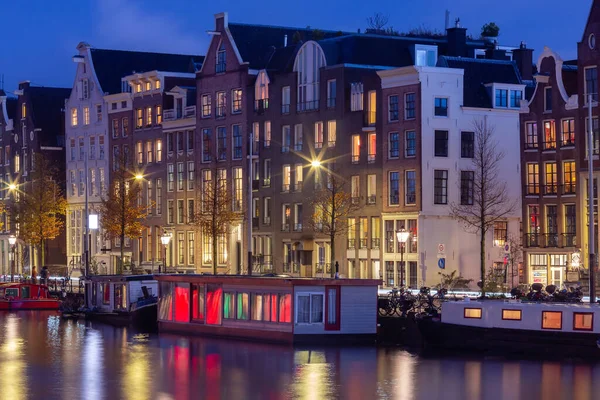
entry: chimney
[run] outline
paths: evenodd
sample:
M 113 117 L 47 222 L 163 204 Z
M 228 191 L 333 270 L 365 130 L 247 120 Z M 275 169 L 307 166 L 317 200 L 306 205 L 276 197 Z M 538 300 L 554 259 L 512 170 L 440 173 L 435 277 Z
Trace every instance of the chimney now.
M 25 89 L 30 87 L 30 81 L 28 80 L 23 81 L 19 82 L 18 88 L 21 90 Z
M 287 47 L 288 39 L 288 37 L 286 33 L 284 36 L 284 47 Z
M 460 20 L 458 17 L 455 22 L 455 26 L 446 30 L 447 34 L 447 42 L 448 46 L 447 55 L 455 57 L 467 57 L 466 34 L 467 29 L 460 27 Z
M 449 23 L 450 16 L 450 12 L 451 11 L 447 10 L 445 12 L 445 28 L 446 30 L 450 28 Z
M 493 47 L 488 47 L 485 51 L 485 57 L 486 59 L 499 60 L 509 61 L 510 59 L 506 54 L 506 50 L 502 50 L 497 48 L 498 47 L 494 45 Z
M 533 80 L 533 58 L 532 60 L 533 49 L 528 49 L 525 42 L 521 42 L 519 49 L 513 50 L 513 61 L 515 62 L 523 80 Z

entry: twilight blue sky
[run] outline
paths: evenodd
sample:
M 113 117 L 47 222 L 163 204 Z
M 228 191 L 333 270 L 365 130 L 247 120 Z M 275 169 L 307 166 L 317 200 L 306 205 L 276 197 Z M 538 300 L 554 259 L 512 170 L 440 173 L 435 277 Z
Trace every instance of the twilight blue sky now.
M 444 30 L 445 9 L 451 12 L 451 21 L 458 17 L 471 34 L 478 35 L 483 24 L 490 21 L 496 22 L 501 28 L 499 40 L 501 44 L 518 45 L 522 39 L 536 51 L 534 59 L 546 45 L 559 52 L 564 59 L 576 58 L 576 43 L 580 41 L 592 0 L 460 0 L 420 0 L 416 1 L 380 0 L 376 1 L 306 0 L 299 2 L 275 0 L 231 0 L 209 1 L 187 0 L 172 1 L 158 0 L 27 0 L 0 0 L 0 75 L 4 74 L 4 86 L 7 91 L 13 91 L 20 80 L 28 80 L 37 85 L 71 87 L 74 69 L 71 58 L 79 41 L 86 41 L 95 47 L 147 51 L 204 54 L 209 38 L 205 31 L 213 27 L 213 14 L 228 10 L 230 21 L 261 24 L 282 25 L 349 31 L 365 30 L 367 16 L 379 11 L 390 16 L 389 25 L 400 31 L 405 31 L 422 25 L 431 29 Z

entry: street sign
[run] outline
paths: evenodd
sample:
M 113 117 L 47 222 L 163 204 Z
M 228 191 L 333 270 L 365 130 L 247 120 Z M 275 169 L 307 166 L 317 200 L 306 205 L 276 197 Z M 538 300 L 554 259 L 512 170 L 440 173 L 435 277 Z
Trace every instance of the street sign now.
M 509 255 L 510 253 L 510 242 L 509 244 L 508 242 L 504 244 L 504 253 L 505 255 Z
M 438 261 L 438 267 L 441 269 L 445 269 L 445 258 L 439 258 Z
M 444 258 L 445 258 L 445 244 L 438 244 L 438 250 L 437 255 L 439 259 Z

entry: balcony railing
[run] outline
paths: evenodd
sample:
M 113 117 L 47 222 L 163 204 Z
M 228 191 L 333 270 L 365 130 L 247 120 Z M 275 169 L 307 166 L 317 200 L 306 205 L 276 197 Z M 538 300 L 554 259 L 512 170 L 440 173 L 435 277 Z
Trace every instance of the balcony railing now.
M 323 146 L 323 141 L 315 141 L 315 149 L 321 149 Z
M 561 147 L 574 147 L 575 145 L 575 141 L 574 137 L 570 138 L 571 137 L 563 138 L 563 139 L 561 143 Z
M 360 197 L 357 196 L 353 196 L 351 199 L 351 203 L 355 205 L 360 203 Z
M 256 112 L 260 114 L 261 113 L 265 110 L 269 108 L 269 99 L 267 98 L 265 99 L 263 99 L 255 100 L 255 103 L 254 108 Z
M 302 143 L 296 143 L 298 144 L 294 144 L 293 149 L 295 151 L 302 151 L 303 145 Z
M 366 197 L 366 202 L 369 206 L 370 205 L 376 204 L 376 195 L 370 195 Z
M 376 154 L 368 154 L 368 163 L 374 163 L 376 159 Z
M 297 192 L 301 192 L 303 187 L 303 182 L 301 181 L 299 181 L 295 183 L 294 187 L 294 191 Z
M 281 113 L 284 114 L 289 114 L 290 112 L 290 104 L 283 104 L 282 106 Z
M 290 224 L 288 223 L 283 223 L 281 229 L 282 232 L 289 232 L 290 230 Z
M 561 234 L 555 233 L 546 233 L 544 234 L 540 233 L 538 234 L 534 233 L 532 234 L 525 234 L 525 247 L 553 248 L 576 247 L 577 245 L 576 235 L 573 233 L 565 233 Z
M 296 232 L 301 232 L 303 228 L 303 227 L 302 223 L 295 223 L 293 227 L 293 231 Z
M 380 238 L 372 238 L 371 241 L 371 248 L 374 249 L 379 249 L 380 247 Z
M 265 216 L 263 219 L 263 225 L 265 225 L 270 226 L 271 224 L 271 218 L 269 216 Z
M 538 184 L 529 184 L 525 185 L 525 194 L 528 195 L 539 195 L 540 193 L 540 185 Z
M 533 141 L 529 142 L 526 141 L 524 144 L 524 148 L 525 150 L 538 149 L 539 147 L 539 145 L 537 141 Z
M 314 101 L 302 102 L 298 103 L 297 106 L 297 112 L 305 112 L 314 111 L 319 109 L 319 100 L 312 100 Z
M 282 190 L 280 190 L 284 193 L 288 193 L 290 190 L 290 184 L 283 184 L 282 186 Z
M 300 267 L 301 267 L 300 263 L 298 263 L 294 262 L 293 264 L 292 262 L 292 273 L 297 274 L 299 274 L 301 269 Z
M 184 108 L 182 113 L 181 109 L 173 109 L 165 110 L 163 116 L 164 121 L 176 120 L 182 118 L 188 118 L 195 117 L 196 113 L 196 106 L 189 106 Z
M 352 155 L 351 158 L 352 163 L 354 164 L 359 163 L 360 157 L 359 155 Z
M 348 239 L 348 249 L 354 249 L 356 244 L 356 239 Z
M 366 238 L 360 238 L 359 241 L 359 248 L 363 249 L 366 248 L 367 248 L 368 239 Z
M 336 141 L 334 140 L 332 141 L 328 141 L 328 147 L 330 148 L 334 148 L 336 145 Z
M 546 141 L 542 143 L 543 147 L 543 150 L 556 150 L 557 146 L 557 144 L 556 140 L 549 140 L 551 141 Z
M 283 273 L 291 273 L 291 263 L 283 263 Z
M 544 195 L 556 195 L 558 192 L 558 185 L 556 184 L 547 184 L 543 186 L 544 188 Z
M 263 187 L 270 187 L 271 185 L 271 178 L 264 178 L 263 181 Z
M 315 270 L 317 274 L 327 273 L 330 274 L 331 272 L 331 264 L 329 263 L 316 263 L 315 266 Z
M 562 194 L 568 195 L 575 194 L 576 194 L 576 184 L 574 183 L 568 183 L 570 184 L 566 184 L 562 185 Z
M 259 217 L 253 217 L 252 220 L 252 229 L 258 229 L 259 227 Z
M 336 98 L 334 97 L 332 98 L 328 98 L 327 101 L 327 108 L 335 108 L 336 106 Z

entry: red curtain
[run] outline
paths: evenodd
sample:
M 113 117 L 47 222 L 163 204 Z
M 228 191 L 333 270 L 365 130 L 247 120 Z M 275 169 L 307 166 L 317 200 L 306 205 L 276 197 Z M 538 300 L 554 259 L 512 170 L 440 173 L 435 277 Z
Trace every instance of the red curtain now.
M 204 321 L 204 290 L 203 286 L 193 285 L 192 290 L 192 319 L 200 321 Z
M 277 305 L 278 297 L 276 294 L 272 294 L 271 296 L 271 300 L 270 305 L 271 311 L 270 313 L 271 317 L 270 321 L 273 322 L 277 322 Z
M 189 322 L 190 311 L 189 304 L 190 297 L 189 292 L 189 286 L 181 286 L 177 285 L 175 288 L 175 322 Z
M 223 291 L 221 287 L 211 287 L 209 286 L 207 291 L 206 302 L 206 323 L 216 325 L 221 324 L 222 298 Z
M 110 284 L 104 284 L 104 298 L 103 300 L 104 304 L 109 304 L 110 302 Z
M 279 322 L 290 323 L 291 321 L 291 306 L 292 308 L 291 294 L 280 294 L 279 315 Z

